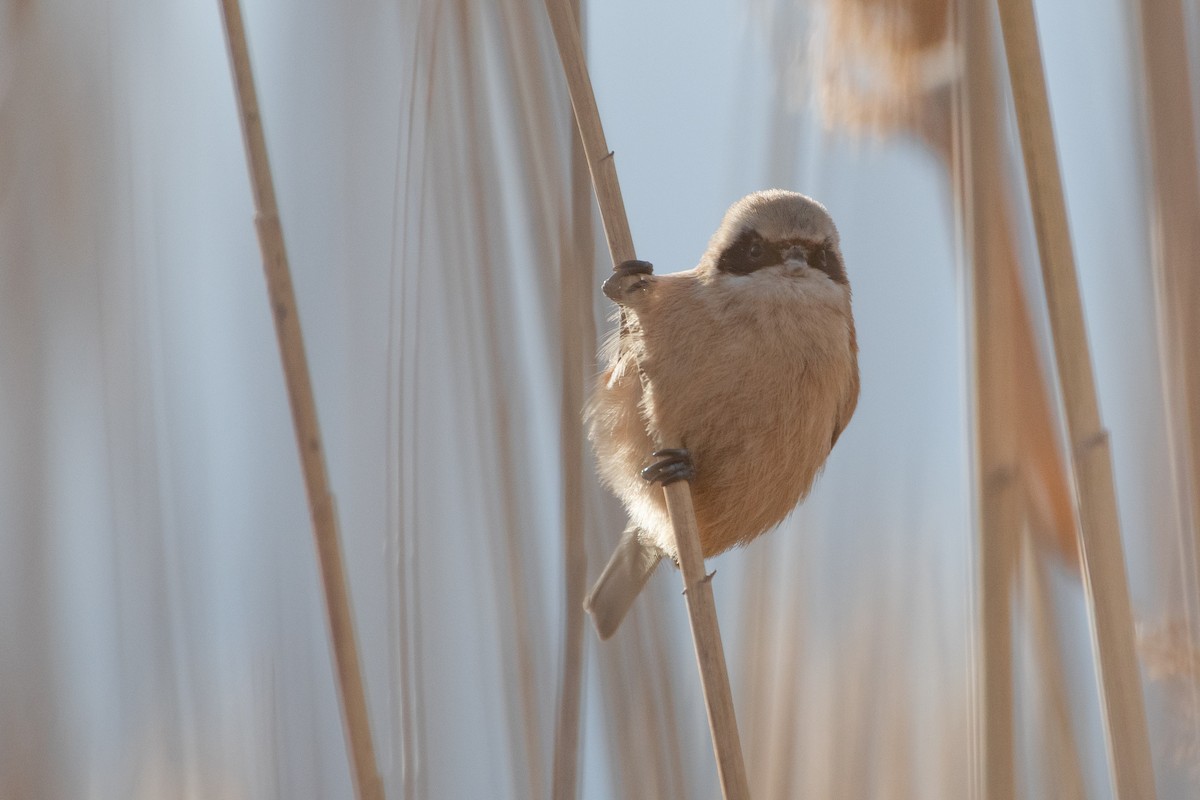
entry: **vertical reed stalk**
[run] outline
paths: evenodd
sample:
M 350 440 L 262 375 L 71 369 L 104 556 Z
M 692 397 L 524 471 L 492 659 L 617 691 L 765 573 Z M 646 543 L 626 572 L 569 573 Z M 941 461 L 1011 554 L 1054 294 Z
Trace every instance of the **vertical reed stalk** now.
M 976 428 L 976 478 L 980 501 L 980 606 L 983 634 L 982 682 L 983 696 L 983 779 L 987 800 L 1013 800 L 1015 788 L 1014 778 L 1012 597 L 1016 535 L 1020 525 L 1019 482 L 1012 425 L 1010 369 L 1011 317 L 1007 298 L 995 291 L 1004 281 L 991 264 L 976 262 L 973 276 Z
M 1029 305 L 1021 277 L 1011 213 L 1008 207 L 1007 182 L 999 174 L 990 190 L 989 212 L 996 216 L 1002 233 L 1001 246 L 1013 300 L 1015 373 L 1013 390 L 1016 398 L 1017 435 L 1022 472 L 1024 518 L 1033 531 L 1041 551 L 1056 553 L 1065 565 L 1074 570 L 1079 570 L 1079 549 L 1073 491 L 1059 444 L 1059 432 L 1053 408 L 1054 400 L 1043 372 Z M 995 153 L 998 162 L 1002 152 L 998 146 Z
M 1018 457 L 1022 465 L 1023 484 L 1032 490 L 1025 493 L 1023 514 L 1032 518 L 1039 543 L 1057 552 L 1072 567 L 1079 562 L 1073 492 L 1060 449 L 1052 396 L 1042 370 L 1027 297 L 1023 288 L 1006 175 L 995 169 L 1003 152 L 997 129 L 991 130 L 985 125 L 971 134 L 981 138 L 974 174 L 986 181 L 982 186 L 959 186 L 959 196 L 965 202 L 969 190 L 980 189 L 980 222 L 995 231 L 990 240 L 997 269 L 1006 272 L 1014 315 L 1013 366 L 1016 384 Z M 964 89 L 970 96 L 968 114 L 985 112 L 995 125 L 997 102 L 994 57 L 982 57 L 983 52 L 994 53 L 989 37 L 972 46 L 965 46 L 967 79 L 973 85 Z M 956 145 L 966 145 L 951 134 L 951 123 L 940 110 L 939 88 L 925 98 L 925 109 L 913 127 L 951 172 L 957 163 Z M 959 26 L 960 41 L 973 34 Z M 982 24 L 991 31 L 990 15 Z M 922 6 L 926 14 L 932 13 L 927 6 Z
M 1054 797 L 1058 800 L 1086 800 L 1082 770 L 1072 725 L 1063 664 L 1058 648 L 1060 639 L 1046 574 L 1046 567 L 1031 536 L 1022 536 L 1020 566 L 1025 610 L 1030 624 L 1032 652 L 1036 660 L 1041 689 L 1037 702 L 1044 720 L 1042 747 L 1037 747 L 1043 754 Z
M 982 693 L 982 784 L 986 800 L 1012 800 L 1015 793 L 1012 609 L 1017 531 L 1020 525 L 1019 482 L 1013 387 L 1015 367 L 1015 296 L 1002 259 L 1003 247 L 998 215 L 991 211 L 996 199 L 992 189 L 1000 182 L 993 75 L 991 71 L 990 8 L 984 0 L 970 0 L 964 4 L 964 50 L 966 54 L 966 186 L 963 191 L 972 269 L 970 280 L 975 419 L 975 476 L 979 499 L 979 586 L 982 633 L 981 683 Z
M 1195 554 L 1200 548 L 1200 360 L 1194 348 L 1200 337 L 1200 278 L 1196 277 L 1200 258 L 1200 182 L 1185 19 L 1181 0 L 1139 0 L 1147 123 L 1154 199 L 1152 216 L 1159 317 L 1159 340 L 1168 412 L 1169 446 L 1183 510 L 1183 530 L 1193 538 L 1184 551 L 1191 554 L 1189 568 L 1195 570 Z
M 555 800 L 572 800 L 577 796 L 584 650 L 586 621 L 583 601 L 586 594 L 587 557 L 584 539 L 583 472 L 585 463 L 579 415 L 584 402 L 583 362 L 595 348 L 590 282 L 586 280 L 594 261 L 592 215 L 587 162 L 578 139 L 572 139 L 569 158 L 571 245 L 563 250 L 564 257 L 560 270 L 560 323 L 563 387 L 560 415 L 560 436 L 564 469 L 563 494 L 563 532 L 564 600 L 562 679 L 557 719 L 551 797 Z M 578 0 L 573 3 L 578 14 Z
M 726 800 L 742 800 L 749 797 L 748 782 L 742 756 L 728 676 L 710 581 L 705 571 L 688 482 L 680 481 L 663 488 L 676 540 L 696 653 L 723 794 Z M 577 20 L 565 0 L 545 0 L 562 62 L 578 127 L 589 167 L 614 265 L 636 257 L 612 156 L 608 150 L 586 67 Z M 663 442 L 662 446 L 673 447 L 678 443 Z
M 354 629 L 353 614 L 346 578 L 336 516 L 325 463 L 323 446 L 267 153 L 239 0 L 220 0 L 233 73 L 256 211 L 256 225 L 309 504 L 332 641 L 345 735 L 350 756 L 355 795 L 358 800 L 383 800 L 383 790 L 376 763 Z
M 1117 800 L 1152 800 L 1155 791 L 1139 668 L 1134 649 L 1133 619 L 1121 540 L 1108 435 L 1101 423 L 1065 207 L 1032 0 L 997 0 L 1028 184 L 1053 337 L 1054 351 L 1071 445 L 1080 510 L 1081 556 L 1097 665 L 1112 780 Z

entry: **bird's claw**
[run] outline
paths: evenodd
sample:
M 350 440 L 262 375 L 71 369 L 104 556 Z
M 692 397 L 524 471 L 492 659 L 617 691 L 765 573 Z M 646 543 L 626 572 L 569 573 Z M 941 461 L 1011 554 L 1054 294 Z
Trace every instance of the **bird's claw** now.
M 684 448 L 673 448 L 654 451 L 651 456 L 658 460 L 641 470 L 640 474 L 643 479 L 652 483 L 657 482 L 665 486 L 681 480 L 691 480 L 695 474 L 695 468 L 691 459 L 690 452 Z
M 621 303 L 632 293 L 643 289 L 651 283 L 646 276 L 652 275 L 653 267 L 648 261 L 630 260 L 621 263 L 615 267 L 613 273 L 602 285 L 602 290 L 607 297 L 615 302 Z

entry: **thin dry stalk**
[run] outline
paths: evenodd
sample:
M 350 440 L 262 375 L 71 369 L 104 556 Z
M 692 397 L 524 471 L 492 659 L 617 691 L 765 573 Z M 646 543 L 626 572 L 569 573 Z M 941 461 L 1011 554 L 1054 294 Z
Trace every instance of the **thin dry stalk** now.
M 994 83 L 991 8 L 985 0 L 963 3 L 963 41 L 965 56 L 965 105 L 966 184 L 963 190 L 972 269 L 971 310 L 974 373 L 976 481 L 980 499 L 980 608 L 982 628 L 981 686 L 982 690 L 982 787 L 987 800 L 1010 800 L 1015 796 L 1013 626 L 1012 609 L 1018 538 L 1022 513 L 1020 446 L 1018 436 L 1018 346 L 1027 323 L 1011 256 L 1011 233 L 998 209 L 1003 207 L 1001 164 L 1002 147 L 997 131 L 997 94 Z
M 748 778 L 745 770 L 725 658 L 710 580 L 711 576 L 706 574 L 690 491 L 686 482 L 681 481 L 665 487 L 668 513 L 674 530 L 689 613 L 691 627 L 723 794 L 726 800 L 749 800 Z
M 1001 256 L 1003 233 L 990 209 L 990 189 L 999 182 L 994 95 L 990 65 L 989 9 L 983 0 L 964 4 L 966 67 L 966 111 L 967 185 L 965 189 L 967 232 L 972 261 L 971 310 L 974 374 L 976 482 L 980 500 L 979 592 L 982 633 L 981 685 L 982 689 L 982 784 L 987 800 L 1011 800 L 1015 794 L 1014 763 L 1012 597 L 1017 535 L 1020 517 L 1014 386 L 1015 296 Z
M 1078 546 L 1073 494 L 1060 448 L 1049 388 L 1042 371 L 1029 305 L 1022 283 L 1005 175 L 994 167 L 1000 163 L 1001 153 L 995 130 L 985 129 L 971 135 L 988 137 L 980 146 L 986 155 L 976 158 L 972 190 L 980 189 L 982 223 L 996 232 L 989 239 L 995 268 L 1003 271 L 1009 286 L 1000 289 L 1008 293 L 1014 321 L 1010 329 L 1013 338 L 1009 345 L 1014 350 L 1011 379 L 1014 383 L 1015 413 L 1020 423 L 1016 431 L 1022 482 L 1025 486 L 1023 514 L 1030 515 L 1039 546 L 1055 553 L 1070 567 L 1078 569 Z M 987 69 L 986 81 L 973 79 L 969 102 L 974 109 L 984 106 L 994 109 L 997 98 L 991 83 L 994 73 L 989 57 L 986 65 L 981 58 L 967 66 L 968 71 Z M 952 137 L 931 137 L 930 141 L 948 166 L 954 163 Z M 971 52 L 971 58 L 982 51 L 982 45 Z
M 505 657 L 505 672 L 515 713 L 508 718 L 512 739 L 524 748 L 513 776 L 528 783 L 523 793 L 534 797 L 544 791 L 546 771 L 540 733 L 539 687 L 533 643 L 536 639 L 528 590 L 532 583 L 528 576 L 533 561 L 523 547 L 521 508 L 516 472 L 501 466 L 496 470 L 498 510 L 505 534 L 497 544 L 497 556 L 504 559 L 509 579 L 506 586 L 496 585 L 498 593 L 507 588 L 507 596 L 497 596 L 500 602 L 510 604 L 500 645 Z M 485 356 L 471 366 L 472 373 L 483 377 L 479 385 L 492 387 L 486 397 L 477 396 L 475 406 L 479 411 L 480 430 L 494 429 L 494 455 L 496 465 L 516 464 L 518 450 L 510 421 L 515 418 L 511 384 L 498 378 L 505 365 L 502 330 L 503 290 L 495 278 L 500 272 L 491 248 L 477 244 L 472 261 L 479 266 L 469 285 L 463 285 L 457 293 L 476 316 L 467 329 L 471 338 L 484 344 L 481 350 L 472 352 L 472 357 Z M 467 100 L 460 122 L 468 142 L 486 141 L 487 119 L 481 99 L 486 94 L 478 9 L 466 0 L 456 0 L 450 7 L 450 23 L 461 49 L 457 55 L 461 84 Z M 462 160 L 460 173 L 471 187 L 490 187 L 497 192 L 501 179 L 492 160 L 484 158 L 478 148 L 472 148 Z M 485 201 L 493 192 L 472 191 L 465 207 L 482 230 L 497 231 L 503 227 L 496 205 Z M 447 197 L 450 206 L 458 201 Z
M 678 549 L 693 637 L 723 794 L 726 800 L 749 798 L 749 793 L 725 660 L 710 581 L 705 571 L 688 482 L 680 481 L 665 487 L 664 491 Z M 608 150 L 586 67 L 578 25 L 574 14 L 564 0 L 545 0 L 565 73 L 578 128 L 588 162 L 612 258 L 615 264 L 636 258 L 612 155 Z M 677 444 L 664 442 L 668 448 Z
M 613 153 L 608 150 L 586 65 L 577 18 L 564 0 L 546 0 L 546 5 L 561 59 L 581 141 L 583 145 L 609 248 L 614 264 L 635 259 L 635 251 L 618 181 Z
M 1022 538 L 1020 568 L 1024 592 L 1024 604 L 1030 626 L 1032 650 L 1037 661 L 1040 686 L 1038 705 L 1044 722 L 1043 731 L 1045 748 L 1038 748 L 1043 753 L 1056 800 L 1085 800 L 1086 796 L 1081 766 L 1072 723 L 1063 662 L 1058 649 L 1060 639 L 1046 574 L 1047 567 L 1029 535 Z
M 755 776 L 754 791 L 761 795 L 766 776 L 773 772 L 769 761 L 768 728 L 771 712 L 778 708 L 779 698 L 775 686 L 776 667 L 780 659 L 775 645 L 783 643 L 768 634 L 769 599 L 774 598 L 776 585 L 774 565 L 780 561 L 766 548 L 759 548 L 749 555 L 753 565 L 748 571 L 761 579 L 744 582 L 740 624 L 748 640 L 762 645 L 742 648 L 740 652 L 740 667 L 743 674 L 757 677 L 745 685 L 742 708 L 743 722 L 749 717 L 748 744 L 748 773 Z
M 1019 424 L 1017 434 L 1022 471 L 1024 513 L 1042 550 L 1056 554 L 1065 565 L 1076 571 L 1080 568 L 1078 536 L 1073 494 L 1062 453 L 1048 384 L 1042 370 L 1029 306 L 1021 280 L 1011 219 L 1006 203 L 1008 199 L 998 182 L 990 191 L 993 196 L 990 208 L 1005 234 L 999 245 L 1004 247 L 1003 261 L 1008 265 L 1008 278 L 1013 299 L 1015 365 L 1013 378 Z
M 1133 621 L 1120 533 L 1108 435 L 1101 424 L 1057 158 L 1032 0 L 997 0 L 1026 171 L 1052 331 L 1055 356 L 1070 437 L 1080 511 L 1083 575 L 1088 600 L 1114 790 L 1119 800 L 1147 800 L 1155 796 L 1143 696 L 1134 645 Z
M 1153 231 L 1160 328 L 1159 340 L 1168 410 L 1169 442 L 1183 507 L 1183 528 L 1195 538 L 1185 550 L 1194 553 L 1200 548 L 1200 361 L 1194 346 L 1200 339 L 1200 278 L 1196 277 L 1200 258 L 1200 169 L 1198 165 L 1185 18 L 1180 0 L 1139 0 L 1148 136 L 1153 179 Z
M 950 0 L 825 0 L 826 20 L 820 39 L 826 43 L 814 71 L 827 123 L 847 129 L 887 134 L 903 128 L 921 137 L 951 171 L 956 163 L 950 99 L 958 61 L 974 54 L 953 39 Z M 1038 488 L 1031 495 L 1038 536 L 1072 565 L 1078 562 L 1072 490 L 1059 447 L 1050 393 L 1039 367 L 1040 361 L 1024 293 L 1020 288 L 1020 272 L 1003 179 L 984 187 L 990 195 L 980 212 L 997 217 L 987 224 L 999 226 L 992 245 L 1004 250 L 996 255 L 998 268 L 1008 270 L 1014 283 L 1014 301 L 1020 318 L 1015 329 L 1015 378 L 1021 387 L 1019 445 L 1025 480 Z M 991 63 L 976 62 L 994 75 Z
M 383 787 L 377 769 L 353 623 L 353 613 L 346 579 L 336 516 L 325 463 L 323 446 L 266 147 L 240 7 L 238 0 L 220 0 L 233 73 L 256 211 L 255 220 L 310 509 L 336 668 L 345 736 L 350 756 L 355 795 L 360 800 L 383 800 Z
M 1003 277 L 977 259 L 975 263 L 973 325 L 975 342 L 977 447 L 976 451 L 978 491 L 980 496 L 980 605 L 983 634 L 982 680 L 983 698 L 983 778 L 988 800 L 1010 800 L 1014 795 L 1014 767 L 1012 621 L 1011 610 L 1015 555 L 1014 540 L 1020 523 L 1019 482 L 1012 424 L 1011 369 L 1009 298 L 996 292 L 997 284 L 1004 284 Z
M 584 539 L 583 472 L 585 463 L 579 413 L 584 403 L 584 378 L 581 366 L 596 346 L 589 280 L 593 258 L 593 228 L 587 161 L 578 138 L 571 141 L 569 161 L 571 210 L 570 246 L 563 248 L 564 257 L 560 269 L 560 325 L 563 386 L 560 413 L 560 436 L 564 469 L 563 492 L 563 537 L 564 597 L 562 674 L 556 728 L 551 797 L 555 800 L 573 800 L 578 794 L 578 781 L 584 648 L 586 623 L 583 602 L 586 592 L 587 557 Z M 578 15 L 578 0 L 573 0 L 573 9 Z

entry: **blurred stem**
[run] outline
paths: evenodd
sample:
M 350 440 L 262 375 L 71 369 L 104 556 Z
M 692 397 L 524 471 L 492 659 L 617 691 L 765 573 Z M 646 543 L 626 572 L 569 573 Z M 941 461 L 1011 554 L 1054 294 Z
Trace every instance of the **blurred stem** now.
M 1120 532 L 1108 435 L 1101 424 L 1051 120 L 1032 0 L 997 0 L 1052 329 L 1055 356 L 1071 445 L 1080 515 L 1084 582 L 1088 600 L 1114 789 L 1117 800 L 1152 800 L 1155 791 L 1139 668 L 1134 649 L 1133 619 Z
M 1042 686 L 1037 704 L 1045 721 L 1042 732 L 1044 747 L 1034 746 L 1045 760 L 1049 779 L 1046 789 L 1058 800 L 1086 800 L 1082 770 L 1072 724 L 1063 664 L 1059 649 L 1060 637 L 1047 578 L 1047 566 L 1034 546 L 1030 536 L 1021 536 L 1020 570 L 1024 589 L 1024 604 L 1030 624 L 1031 644 Z
M 1200 340 L 1200 204 L 1200 184 L 1184 11 L 1180 0 L 1139 0 L 1148 140 L 1153 179 L 1154 208 L 1151 216 L 1159 316 L 1159 340 L 1168 410 L 1169 442 L 1183 515 L 1183 535 L 1193 537 L 1185 546 L 1184 580 L 1195 593 L 1197 552 L 1200 548 L 1200 359 L 1195 346 Z
M 1026 507 L 1038 544 L 1058 554 L 1066 565 L 1077 570 L 1079 563 L 1073 491 L 1059 442 L 1060 435 L 1054 409 L 1055 400 L 1042 365 L 1016 245 L 1017 237 L 1010 209 L 1009 180 L 1000 167 L 1003 152 L 997 130 L 984 125 L 970 134 L 978 138 L 981 155 L 976 158 L 974 187 L 960 186 L 963 201 L 968 190 L 979 190 L 978 223 L 993 232 L 988 236 L 989 257 L 1010 287 L 1000 288 L 1010 296 L 1010 312 L 1014 317 L 1009 345 L 1013 350 L 1011 379 L 1016 382 L 1016 435 Z M 994 125 L 997 105 L 993 48 L 989 36 L 973 48 L 964 47 L 966 70 L 975 73 L 969 101 L 977 115 L 988 107 L 988 117 Z M 951 129 L 945 93 L 927 97 L 927 109 L 915 130 L 940 157 L 948 170 L 953 171 L 957 162 L 956 139 L 948 133 Z M 993 30 L 988 16 L 985 31 Z
M 383 788 L 377 769 L 360 666 L 353 619 L 333 498 L 330 491 L 320 430 L 270 168 L 240 7 L 237 0 L 220 0 L 230 55 L 256 211 L 255 220 L 310 509 L 332 641 L 345 735 L 350 756 L 355 795 L 359 800 L 383 800 Z
M 990 8 L 985 0 L 968 0 L 963 4 L 966 63 L 966 163 L 964 196 L 971 263 L 971 313 L 974 372 L 975 476 L 980 504 L 979 543 L 980 607 L 982 633 L 981 686 L 982 690 L 983 788 L 986 800 L 1011 800 L 1014 796 L 1014 713 L 1012 611 L 1017 533 L 1020 523 L 1019 486 L 1020 478 L 1016 435 L 1014 287 L 1005 270 L 1001 243 L 1004 233 L 991 209 L 996 200 L 992 189 L 999 184 L 995 102 L 991 69 Z
M 1030 582 L 1040 577 L 1042 547 L 1032 550 L 1034 535 L 1043 546 L 1050 541 L 1073 568 L 1078 566 L 1074 505 L 1058 447 L 1048 388 L 1041 372 L 1026 295 L 1022 286 L 1003 164 L 993 40 L 994 14 L 988 2 L 973 0 L 960 6 L 966 15 L 960 33 L 965 55 L 965 178 L 959 186 L 971 245 L 974 361 L 976 371 L 977 465 L 980 498 L 980 622 L 983 630 L 982 689 L 983 788 L 988 797 L 1012 797 L 1015 791 L 1015 687 L 1012 613 L 1019 544 L 1031 565 L 1025 571 Z M 1026 604 L 1039 662 L 1040 689 L 1050 717 L 1048 766 L 1054 783 L 1068 798 L 1083 782 L 1071 727 L 1061 661 L 1053 651 L 1054 612 L 1045 602 Z M 951 138 L 942 137 L 945 161 L 955 164 Z
M 582 689 L 586 621 L 583 603 L 586 592 L 587 557 L 584 539 L 583 436 L 579 416 L 584 404 L 584 364 L 595 349 L 590 280 L 594 264 L 592 213 L 587 160 L 578 137 L 572 137 L 569 157 L 570 205 L 570 245 L 563 248 L 560 270 L 560 314 L 562 401 L 560 412 L 561 455 L 564 466 L 563 495 L 563 541 L 564 597 L 561 683 L 556 728 L 551 797 L 555 800 L 573 800 L 579 794 L 578 769 L 580 752 Z M 573 11 L 578 15 L 579 0 L 572 0 Z

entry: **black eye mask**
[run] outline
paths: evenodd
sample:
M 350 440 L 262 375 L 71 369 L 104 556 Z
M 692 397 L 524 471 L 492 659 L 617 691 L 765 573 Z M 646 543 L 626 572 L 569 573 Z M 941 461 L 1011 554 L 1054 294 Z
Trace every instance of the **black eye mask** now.
M 721 253 L 716 269 L 729 274 L 748 275 L 758 270 L 783 263 L 783 254 L 793 244 L 789 242 L 779 243 L 768 241 L 755 231 L 750 230 L 743 233 Z M 807 262 L 811 268 L 820 270 L 836 283 L 844 285 L 848 283 L 842 261 L 831 241 L 818 245 L 810 245 L 807 250 Z
M 841 285 L 847 285 L 848 281 L 840 255 L 832 243 L 827 242 L 810 253 L 808 260 L 810 266 L 823 272 L 833 281 Z
M 745 231 L 722 253 L 717 266 L 718 270 L 732 274 L 745 275 L 764 268 L 777 265 L 782 263 L 782 254 L 778 246 L 765 240 L 756 231 Z

